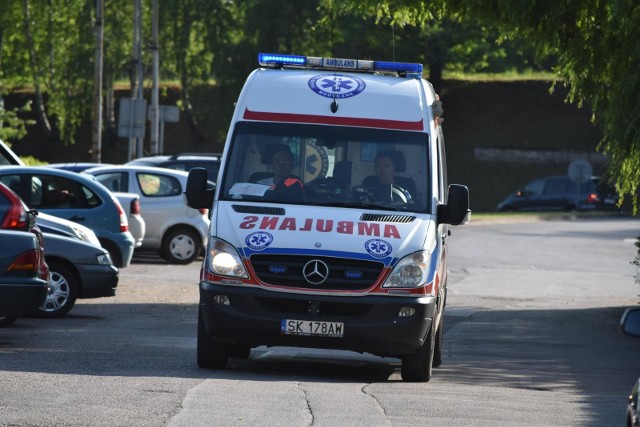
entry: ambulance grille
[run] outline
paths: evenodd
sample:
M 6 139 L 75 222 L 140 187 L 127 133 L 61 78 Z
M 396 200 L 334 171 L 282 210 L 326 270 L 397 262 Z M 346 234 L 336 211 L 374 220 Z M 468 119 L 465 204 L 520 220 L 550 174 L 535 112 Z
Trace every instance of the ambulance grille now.
M 331 290 L 354 291 L 367 289 L 375 284 L 382 272 L 384 265 L 380 262 L 327 257 L 307 256 L 258 255 L 254 254 L 249 258 L 256 274 L 261 281 L 272 285 L 321 290 Z M 306 263 L 312 260 L 320 260 L 327 264 L 329 271 L 329 276 L 323 283 L 316 285 L 308 283 L 303 276 L 303 269 Z
M 413 216 L 402 215 L 380 214 L 362 214 L 360 219 L 363 221 L 378 222 L 408 223 L 412 222 L 416 218 Z
M 269 215 L 284 215 L 286 211 L 282 208 L 270 207 L 255 206 L 243 205 L 232 205 L 233 210 L 238 213 L 256 214 Z

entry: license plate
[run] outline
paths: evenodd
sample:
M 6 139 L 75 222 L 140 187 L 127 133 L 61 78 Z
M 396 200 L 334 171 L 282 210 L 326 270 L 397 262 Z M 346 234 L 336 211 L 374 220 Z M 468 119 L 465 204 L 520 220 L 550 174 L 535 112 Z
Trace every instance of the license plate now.
M 340 322 L 308 321 L 304 320 L 284 319 L 281 322 L 281 333 L 287 335 L 315 336 L 334 337 L 343 337 L 344 329 L 344 324 Z

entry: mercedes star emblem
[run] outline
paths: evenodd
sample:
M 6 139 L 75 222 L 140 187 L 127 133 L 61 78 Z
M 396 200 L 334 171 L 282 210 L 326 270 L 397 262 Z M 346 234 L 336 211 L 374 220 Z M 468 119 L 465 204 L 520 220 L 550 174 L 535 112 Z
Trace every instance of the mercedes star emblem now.
M 318 259 L 314 259 L 307 262 L 304 266 L 302 272 L 304 277 L 307 282 L 313 285 L 317 285 L 321 284 L 328 278 L 329 274 L 329 269 L 328 265 L 324 262 Z

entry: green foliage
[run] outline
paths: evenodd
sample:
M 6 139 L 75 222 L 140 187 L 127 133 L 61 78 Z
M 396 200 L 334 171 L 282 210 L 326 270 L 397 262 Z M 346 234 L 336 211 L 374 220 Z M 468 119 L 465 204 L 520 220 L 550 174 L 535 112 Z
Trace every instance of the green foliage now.
M 569 87 L 567 100 L 592 107 L 594 120 L 605 130 L 600 149 L 609 156 L 610 174 L 620 193 L 633 195 L 635 207 L 640 177 L 640 84 L 639 61 L 640 3 L 633 0 L 594 0 L 589 2 L 533 0 L 433 0 L 196 0 L 160 0 L 160 78 L 179 82 L 183 87 L 181 106 L 190 110 L 189 89 L 196 90 L 202 82 L 216 81 L 218 98 L 209 102 L 228 106 L 222 110 L 227 114 L 247 74 L 256 66 L 256 53 L 264 51 L 343 57 L 391 59 L 426 64 L 431 79 L 443 73 L 482 73 L 546 71 L 553 69 L 558 83 Z M 95 3 L 72 0 L 3 0 L 0 18 L 0 78 L 5 86 L 42 87 L 46 101 L 46 111 L 61 140 L 72 143 L 76 129 L 91 117 L 95 53 Z M 105 0 L 104 88 L 111 89 L 116 81 L 130 81 L 134 4 L 131 0 Z M 142 1 L 145 76 L 149 79 L 151 68 L 151 1 Z M 7 138 L 21 138 L 26 128 L 17 121 L 25 112 L 3 112 L 4 132 L 17 132 Z M 211 122 L 209 109 L 193 112 L 198 123 Z M 25 21 L 25 4 L 29 13 L 28 26 Z M 223 137 L 218 130 L 214 140 Z
M 20 139 L 27 134 L 26 126 L 34 124 L 35 121 L 21 118 L 19 114 L 28 112 L 31 108 L 31 103 L 27 102 L 23 107 L 10 110 L 6 110 L 3 105 L 1 96 L 0 98 L 0 140 L 9 141 L 15 141 Z
M 489 4 L 483 0 L 444 0 L 426 3 L 421 0 L 343 0 L 339 5 L 333 0 L 322 0 L 323 6 L 341 13 L 356 13 L 376 19 L 417 24 L 432 16 L 440 19 L 447 18 L 464 23 L 475 23 L 499 30 L 501 40 L 522 39 L 540 55 L 557 54 L 556 75 L 559 83 L 569 86 L 567 101 L 592 107 L 594 121 L 604 128 L 604 136 L 599 148 L 609 157 L 609 173 L 619 192 L 632 198 L 635 212 L 637 212 L 637 198 L 640 182 L 640 74 L 638 67 L 640 60 L 640 3 L 634 0 L 595 0 L 587 2 L 564 0 L 551 1 L 541 0 L 497 0 Z
M 32 156 L 20 156 L 20 159 L 23 161 L 25 165 L 30 166 L 41 166 L 49 164 L 40 160 Z

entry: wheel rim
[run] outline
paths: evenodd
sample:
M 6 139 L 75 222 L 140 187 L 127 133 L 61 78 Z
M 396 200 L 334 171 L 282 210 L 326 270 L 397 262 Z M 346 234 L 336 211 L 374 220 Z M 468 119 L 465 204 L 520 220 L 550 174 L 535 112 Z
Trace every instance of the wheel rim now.
M 170 251 L 171 255 L 180 260 L 185 260 L 191 258 L 195 252 L 196 246 L 195 241 L 187 235 L 183 234 L 175 236 L 171 241 L 170 246 Z
M 48 312 L 54 312 L 60 310 L 68 302 L 70 294 L 70 286 L 65 277 L 58 273 L 52 271 L 50 274 L 50 280 L 49 280 L 47 297 L 41 308 L 41 310 Z

